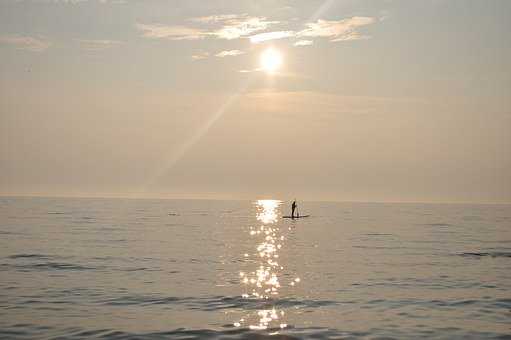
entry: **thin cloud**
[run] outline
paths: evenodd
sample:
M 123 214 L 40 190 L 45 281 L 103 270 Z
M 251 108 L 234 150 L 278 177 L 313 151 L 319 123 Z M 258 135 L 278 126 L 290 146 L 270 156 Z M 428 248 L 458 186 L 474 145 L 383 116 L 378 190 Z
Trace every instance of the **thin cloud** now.
M 250 37 L 250 41 L 253 43 L 259 43 L 267 41 L 272 40 L 287 38 L 295 36 L 295 32 L 293 31 L 276 31 L 272 32 L 269 32 L 261 33 L 251 36 Z
M 176 40 L 198 40 L 209 38 L 231 40 L 243 38 L 249 38 L 252 43 L 261 43 L 267 41 L 294 37 L 299 39 L 293 46 L 308 46 L 313 45 L 313 38 L 326 38 L 331 42 L 359 40 L 369 39 L 370 36 L 359 33 L 359 28 L 375 23 L 375 19 L 371 17 L 355 17 L 338 20 L 327 20 L 319 19 L 314 22 L 305 23 L 306 28 L 298 31 L 286 30 L 266 32 L 272 26 L 281 22 L 271 21 L 264 17 L 255 17 L 244 14 L 223 14 L 191 18 L 188 21 L 196 25 L 170 25 L 137 23 L 136 27 L 142 32 L 142 36 L 146 38 Z
M 282 72 L 273 72 L 272 76 L 277 77 L 294 78 L 309 79 L 311 78 L 296 73 Z M 253 69 L 246 69 L 238 70 L 239 73 L 248 73 L 246 74 L 253 73 L 265 73 L 268 71 L 263 68 L 257 68 Z
M 76 41 L 80 44 L 81 48 L 87 51 L 99 51 L 107 49 L 116 46 L 120 45 L 123 43 L 121 41 L 111 40 L 90 40 L 80 39 Z
M 239 17 L 226 19 L 222 21 L 223 27 L 212 32 L 212 34 L 219 38 L 228 40 L 237 39 L 243 37 L 248 36 L 256 32 L 262 31 L 268 29 L 270 25 L 278 23 L 278 21 L 269 21 L 264 17 L 252 17 L 243 15 Z
M 216 15 L 206 16 L 191 18 L 190 21 L 198 22 L 203 23 L 222 22 L 227 20 L 236 19 L 247 15 L 245 14 L 241 15 L 235 14 L 225 14 L 221 15 Z
M 195 60 L 201 60 L 205 59 L 209 57 L 209 53 L 207 52 L 202 52 L 191 56 L 192 59 Z
M 360 34 L 357 30 L 357 28 L 371 24 L 375 22 L 375 19 L 370 17 L 353 17 L 348 19 L 336 20 L 322 20 L 320 19 L 315 22 L 306 23 L 305 25 L 307 28 L 297 32 L 295 31 L 280 31 L 260 33 L 250 36 L 251 43 L 258 43 L 271 40 L 293 37 L 297 37 L 316 38 L 320 37 L 329 38 L 331 42 L 369 39 L 369 36 Z M 313 44 L 313 41 L 309 39 L 304 39 L 296 42 L 293 46 L 309 46 Z
M 257 68 L 255 69 L 244 69 L 237 71 L 240 73 L 247 73 L 260 72 L 264 70 L 261 68 Z
M 313 41 L 311 40 L 298 40 L 300 41 L 296 41 L 293 45 L 294 46 L 308 46 L 313 45 Z
M 302 37 L 320 37 L 331 38 L 331 41 L 337 41 L 354 40 L 367 38 L 367 36 L 363 36 L 356 32 L 357 28 L 375 23 L 375 19 L 370 17 L 354 17 L 336 21 L 334 20 L 324 20 L 320 19 L 315 22 L 304 24 L 307 28 L 297 33 L 297 36 Z
M 18 49 L 34 52 L 41 52 L 47 49 L 51 46 L 51 43 L 47 40 L 43 38 L 37 37 L 26 36 L 18 35 L 5 35 L 0 37 L 0 43 L 3 44 L 11 45 Z
M 203 39 L 207 37 L 230 40 L 242 38 L 267 29 L 272 25 L 278 23 L 278 21 L 269 21 L 264 17 L 254 17 L 243 14 L 241 15 L 227 14 L 229 15 L 220 15 L 204 17 L 191 18 L 190 21 L 202 24 L 212 24 L 217 27 L 205 28 L 192 26 L 153 24 L 149 24 L 137 23 L 137 27 L 142 33 L 143 37 L 159 39 L 180 40 L 196 40 Z
M 222 51 L 214 55 L 217 57 L 221 57 L 221 58 L 229 56 L 236 56 L 244 54 L 246 52 L 239 50 L 224 50 L 226 51 Z
M 371 38 L 371 37 L 367 35 L 363 35 L 358 32 L 350 32 L 335 39 L 329 40 L 332 42 L 346 41 L 361 40 L 366 40 Z
M 158 24 L 145 24 L 137 23 L 136 26 L 142 32 L 142 36 L 146 38 L 157 39 L 182 40 L 195 40 L 202 39 L 209 34 L 208 32 L 199 29 L 182 26 L 170 26 Z

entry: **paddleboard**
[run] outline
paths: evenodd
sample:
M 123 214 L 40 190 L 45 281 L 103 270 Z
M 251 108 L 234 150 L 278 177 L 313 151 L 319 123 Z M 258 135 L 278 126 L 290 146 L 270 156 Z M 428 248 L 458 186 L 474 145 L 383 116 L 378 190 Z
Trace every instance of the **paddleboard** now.
M 299 216 L 293 216 L 295 217 L 289 216 L 282 216 L 282 218 L 296 219 L 301 218 L 305 218 L 311 216 L 309 215 L 301 215 Z

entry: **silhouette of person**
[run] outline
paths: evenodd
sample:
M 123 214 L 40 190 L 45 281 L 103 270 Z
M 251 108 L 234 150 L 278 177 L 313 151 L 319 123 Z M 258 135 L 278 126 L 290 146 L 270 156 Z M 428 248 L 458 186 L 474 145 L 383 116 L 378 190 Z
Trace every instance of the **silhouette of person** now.
M 295 199 L 292 203 L 291 209 L 292 207 L 292 212 L 291 217 L 294 218 L 294 213 L 296 209 L 297 206 L 296 201 Z

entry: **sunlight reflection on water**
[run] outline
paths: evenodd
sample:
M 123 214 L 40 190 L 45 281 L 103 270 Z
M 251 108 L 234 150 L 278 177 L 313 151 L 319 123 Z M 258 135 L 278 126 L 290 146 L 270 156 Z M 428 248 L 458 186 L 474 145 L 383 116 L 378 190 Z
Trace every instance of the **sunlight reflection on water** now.
M 280 277 L 284 267 L 279 261 L 279 252 L 283 249 L 285 238 L 278 224 L 278 210 L 282 202 L 277 200 L 259 200 L 255 203 L 257 208 L 256 216 L 261 225 L 249 228 L 250 237 L 254 239 L 256 252 L 254 252 L 252 257 L 256 266 L 253 271 L 246 273 L 242 271 L 239 274 L 244 293 L 242 297 L 248 299 L 269 300 L 277 298 L 281 287 Z M 286 311 L 273 307 L 269 309 L 261 309 L 254 313 L 248 313 L 245 317 L 234 323 L 235 327 L 247 326 L 251 329 L 258 330 L 262 330 L 270 328 L 286 328 L 287 326 L 284 319 Z M 301 280 L 296 277 L 289 285 L 293 286 Z M 250 257 L 250 254 L 244 254 L 245 258 Z
M 307 219 L 281 219 L 290 209 L 286 202 L 110 199 L 93 199 L 0 197 L 0 300 L 7 313 L 0 318 L 0 339 L 88 339 L 92 338 L 139 339 L 171 338 L 264 339 L 280 332 L 280 338 L 374 338 L 509 339 L 509 311 L 511 307 L 511 210 L 509 205 L 330 203 L 306 203 L 307 208 L 315 217 Z M 271 274 L 257 285 L 260 265 Z M 265 284 L 275 274 L 274 284 Z

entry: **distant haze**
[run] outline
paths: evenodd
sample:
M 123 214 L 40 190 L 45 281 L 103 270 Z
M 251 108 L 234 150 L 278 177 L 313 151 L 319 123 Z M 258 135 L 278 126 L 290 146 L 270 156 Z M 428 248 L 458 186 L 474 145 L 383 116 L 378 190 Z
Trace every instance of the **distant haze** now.
M 358 201 L 511 202 L 511 1 L 364 1 L 198 1 L 3 0 L 0 4 L 0 195 L 103 196 L 242 199 L 263 198 Z M 272 74 L 260 69 L 259 57 L 269 46 L 282 54 L 282 66 Z

